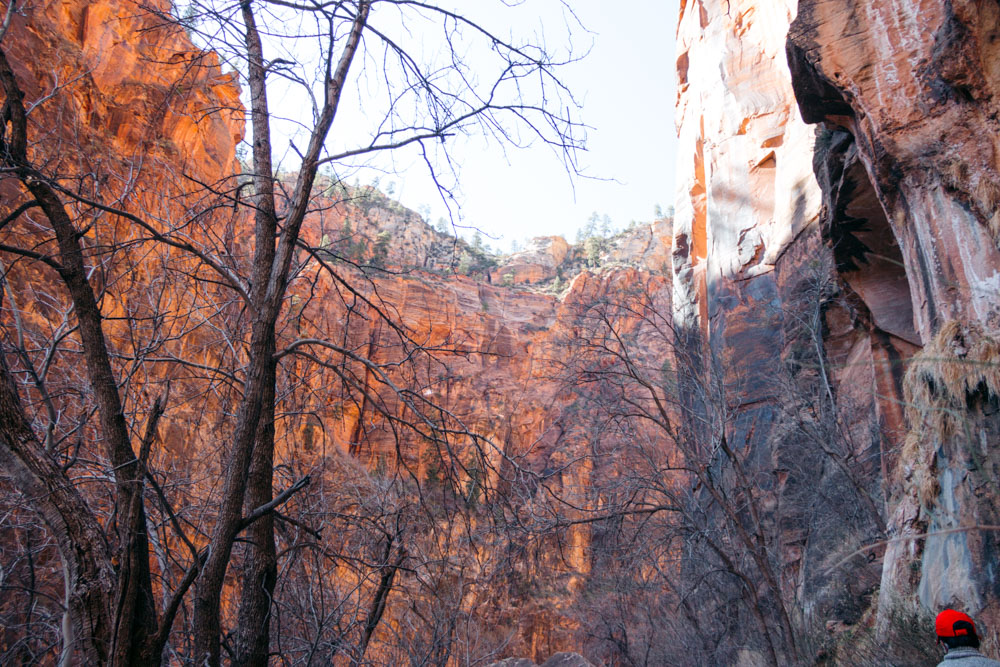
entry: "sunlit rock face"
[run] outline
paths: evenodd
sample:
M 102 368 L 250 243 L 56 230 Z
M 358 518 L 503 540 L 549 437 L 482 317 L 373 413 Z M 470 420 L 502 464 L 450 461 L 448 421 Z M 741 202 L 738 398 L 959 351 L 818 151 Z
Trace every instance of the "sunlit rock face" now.
M 1000 253 L 998 249 L 998 152 L 1000 148 L 1000 5 L 980 0 L 843 2 L 801 0 L 788 38 L 788 55 L 799 105 L 806 121 L 823 124 L 829 149 L 819 171 L 826 174 L 827 219 L 833 235 L 843 241 L 838 259 L 851 267 L 843 276 L 870 305 L 875 323 L 905 340 L 926 346 L 909 367 L 905 381 L 909 434 L 898 468 L 886 481 L 894 493 L 890 529 L 899 535 L 998 523 L 1000 497 L 995 484 L 1000 463 L 996 447 L 998 386 L 994 368 L 1000 319 Z M 953 604 L 977 612 L 992 625 L 999 621 L 1000 578 L 995 567 L 999 552 L 995 533 L 970 529 L 891 545 L 886 557 L 880 604 L 885 608 L 888 596 L 917 597 L 929 609 Z M 890 305 L 902 301 L 904 283 L 911 295 L 913 326 L 909 331 Z M 859 268 L 849 256 L 860 252 L 882 256 Z
M 554 279 L 561 273 L 560 268 L 570 251 L 570 245 L 562 236 L 547 236 L 532 239 L 525 250 L 515 253 L 497 269 L 492 272 L 491 279 L 493 283 L 526 284 L 533 284 Z
M 793 239 L 817 219 L 821 196 L 812 173 L 811 154 L 813 131 L 803 123 L 796 108 L 784 55 L 784 28 L 791 20 L 795 3 L 789 0 L 768 3 L 691 0 L 682 3 L 677 45 L 678 99 L 676 120 L 680 139 L 674 244 L 678 319 L 708 335 L 725 336 L 731 308 L 727 305 L 734 289 L 749 297 L 744 306 L 770 303 L 758 287 L 775 283 L 775 266 Z
M 217 54 L 197 50 L 179 26 L 167 26 L 154 12 L 169 13 L 170 3 L 157 0 L 139 11 L 135 3 L 110 0 L 99 2 L 76 1 L 32 3 L 24 13 L 15 12 L 4 47 L 28 99 L 35 99 L 56 91 L 35 113 L 63 119 L 62 129 L 74 143 L 62 145 L 63 153 L 44 143 L 48 159 L 83 160 L 74 142 L 96 141 L 91 147 L 114 149 L 106 154 L 122 160 L 134 159 L 137 173 L 141 164 L 148 169 L 182 171 L 197 179 L 235 172 L 235 145 L 243 136 L 243 111 L 234 74 L 222 72 Z M 86 157 L 99 163 L 100 151 Z M 51 142 L 64 137 L 47 137 Z

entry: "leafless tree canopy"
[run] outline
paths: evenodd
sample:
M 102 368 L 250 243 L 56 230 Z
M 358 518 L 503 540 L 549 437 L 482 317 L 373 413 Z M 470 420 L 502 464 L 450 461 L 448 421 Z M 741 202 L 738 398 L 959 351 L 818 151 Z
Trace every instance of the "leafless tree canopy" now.
M 3 100 L 2 157 L 5 351 L 1 394 L 7 520 L 3 585 L 24 588 L 28 612 L 6 608 L 4 659 L 77 661 L 95 664 L 157 664 L 162 662 L 266 664 L 274 653 L 289 663 L 446 663 L 456 650 L 487 657 L 507 641 L 462 619 L 471 583 L 498 565 L 455 560 L 454 551 L 488 529 L 468 517 L 468 508 L 493 499 L 502 453 L 421 391 L 443 356 L 469 354 L 460 341 L 419 338 L 401 323 L 363 267 L 303 234 L 304 221 L 358 194 L 337 178 L 371 155 L 408 151 L 424 162 L 449 201 L 449 142 L 473 134 L 514 146 L 543 141 L 572 169 L 583 139 L 571 95 L 558 79 L 558 68 L 578 55 L 488 24 L 468 12 L 426 1 L 270 2 L 188 3 L 172 11 L 160 3 L 122 2 L 118 16 L 153 46 L 187 31 L 199 47 L 177 55 L 145 50 L 149 70 L 168 69 L 168 84 L 135 113 L 162 111 L 210 76 L 218 56 L 244 89 L 248 152 L 233 174 L 177 160 L 152 137 L 130 155 L 92 153 L 110 138 L 75 115 L 70 95 L 86 86 L 87 71 L 72 72 L 74 62 L 56 63 L 78 79 L 45 78 L 24 59 L 25 30 L 43 21 L 41 4 L 5 2 L 0 61 Z M 372 474 L 327 447 L 317 414 L 332 394 L 392 435 L 399 456 Z M 369 132 L 337 133 L 346 99 L 363 108 Z M 406 451 L 417 442 L 434 457 L 432 483 L 424 482 Z M 394 593 L 399 610 L 377 657 L 371 643 Z M 202 122 L 244 112 L 234 104 L 200 109 Z M 308 463 L 287 454 L 300 446 L 315 451 Z M 168 455 L 157 444 L 165 438 L 184 448 Z

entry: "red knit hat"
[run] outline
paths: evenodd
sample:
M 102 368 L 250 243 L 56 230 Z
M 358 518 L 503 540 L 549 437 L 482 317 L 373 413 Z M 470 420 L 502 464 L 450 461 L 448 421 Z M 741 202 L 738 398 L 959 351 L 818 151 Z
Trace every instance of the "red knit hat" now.
M 977 632 L 972 618 L 966 614 L 952 609 L 945 609 L 937 615 L 935 622 L 936 635 L 941 638 L 964 636 L 976 636 Z

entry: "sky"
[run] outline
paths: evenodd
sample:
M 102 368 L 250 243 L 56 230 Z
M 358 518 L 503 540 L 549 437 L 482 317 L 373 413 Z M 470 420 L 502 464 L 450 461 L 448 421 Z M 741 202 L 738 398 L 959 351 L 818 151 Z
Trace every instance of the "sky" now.
M 454 193 L 458 206 L 446 207 L 415 147 L 364 159 L 367 167 L 338 168 L 337 175 L 348 182 L 371 183 L 377 178 L 379 187 L 409 208 L 422 213 L 432 225 L 444 217 L 455 223 L 457 232 L 469 239 L 478 228 L 494 249 L 506 251 L 534 236 L 561 235 L 571 241 L 593 213 L 609 217 L 617 230 L 633 222 L 652 221 L 657 205 L 666 210 L 673 200 L 676 139 L 674 124 L 675 74 L 674 40 L 679 0 L 634 0 L 625 4 L 614 0 L 440 0 L 504 37 L 509 34 L 540 38 L 549 49 L 570 48 L 583 59 L 560 68 L 560 77 L 581 107 L 573 116 L 588 126 L 585 152 L 578 156 L 579 175 L 570 176 L 560 157 L 539 142 L 527 148 L 511 148 L 477 137 L 449 138 L 448 147 L 456 173 Z M 372 110 L 389 99 L 384 87 L 391 77 L 377 52 L 368 52 L 356 66 L 362 74 L 342 100 L 327 146 L 333 153 L 363 145 L 379 122 Z M 301 85 L 289 83 L 269 93 L 278 169 L 297 164 L 295 150 L 309 140 L 303 133 L 312 105 Z M 308 40 L 288 36 L 308 34 L 310 26 L 298 19 L 288 21 L 274 8 L 262 22 L 266 27 L 265 58 L 285 57 L 294 63 L 300 80 L 313 78 L 318 70 Z M 394 19 L 394 5 L 386 2 L 378 26 L 404 42 L 416 58 L 443 66 L 439 24 L 429 21 Z M 489 49 L 473 47 L 461 54 L 485 80 L 489 75 Z M 279 82 L 281 76 L 270 76 L 271 83 Z
M 587 132 L 587 152 L 580 157 L 581 170 L 590 178 L 569 177 L 561 161 L 548 148 L 540 146 L 504 152 L 495 146 L 481 145 L 483 150 L 470 152 L 460 164 L 460 220 L 492 237 L 494 247 L 509 249 L 511 241 L 546 235 L 561 235 L 571 240 L 593 212 L 608 216 L 619 229 L 633 221 L 652 221 L 656 204 L 666 209 L 673 201 L 676 134 L 674 126 L 675 74 L 674 40 L 679 0 L 638 0 L 624 4 L 613 0 L 572 0 L 572 6 L 581 22 L 592 34 L 581 31 L 573 39 L 593 40 L 593 48 L 581 62 L 569 65 L 562 77 L 581 103 L 582 121 L 593 128 Z M 394 197 L 412 209 L 430 206 L 432 222 L 446 212 L 418 170 L 399 176 L 384 176 L 381 182 L 396 181 Z M 558 16 L 538 16 L 540 22 L 557 21 Z

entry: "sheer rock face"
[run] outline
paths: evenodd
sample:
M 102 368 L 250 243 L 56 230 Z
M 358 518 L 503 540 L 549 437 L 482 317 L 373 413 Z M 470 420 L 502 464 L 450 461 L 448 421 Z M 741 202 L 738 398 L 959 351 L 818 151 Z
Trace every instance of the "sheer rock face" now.
M 677 46 L 678 89 L 677 124 L 680 138 L 674 243 L 674 265 L 679 319 L 709 335 L 726 326 L 717 307 L 739 281 L 748 285 L 738 291 L 751 292 L 750 285 L 773 283 L 775 265 L 791 241 L 817 219 L 821 195 L 813 177 L 810 156 L 813 133 L 799 118 L 783 56 L 784 43 L 781 26 L 788 26 L 794 4 L 793 0 L 763 3 L 720 0 L 691 0 L 682 3 Z
M 1000 326 L 1000 119 L 1000 4 L 983 0 L 843 2 L 802 0 L 788 36 L 788 58 L 802 115 L 807 121 L 822 123 L 844 147 L 843 174 L 868 190 L 867 201 L 849 203 L 847 209 L 828 211 L 833 229 L 850 226 L 850 207 L 882 212 L 887 224 L 839 235 L 891 250 L 906 274 L 880 281 L 884 297 L 908 284 L 913 306 L 913 330 L 919 340 L 896 330 L 897 334 L 927 347 L 906 373 L 910 443 L 901 466 L 901 477 L 888 480 L 896 494 L 891 530 L 904 533 L 998 523 L 1000 504 L 994 480 L 1000 461 L 993 434 L 998 431 L 997 388 L 990 370 Z M 881 590 L 905 596 L 915 594 L 930 609 L 956 604 L 979 614 L 991 625 L 1000 619 L 1000 577 L 994 567 L 1000 551 L 995 534 L 972 531 L 931 537 L 924 543 L 893 544 L 887 555 Z M 958 410 L 954 429 L 930 417 L 942 395 L 950 395 L 950 408 Z M 873 241 L 872 228 L 883 238 Z
M 678 182 L 673 236 L 674 314 L 677 325 L 700 333 L 720 359 L 739 361 L 732 373 L 764 378 L 780 360 L 783 303 L 792 267 L 801 261 L 785 256 L 796 237 L 817 237 L 817 221 L 822 197 L 810 163 L 814 132 L 799 118 L 784 57 L 783 27 L 792 20 L 793 0 L 766 3 L 722 0 L 692 0 L 682 3 L 678 39 Z M 750 383 L 745 390 L 746 403 L 766 396 L 772 389 Z
M 997 162 L 1000 144 L 1000 5 L 980 0 L 847 2 L 801 0 L 797 17 L 789 34 L 789 57 L 802 114 L 807 120 L 847 129 L 856 140 L 858 157 L 887 213 L 910 278 L 916 328 L 925 344 L 949 320 L 974 323 L 995 334 L 1000 330 L 1000 252 L 996 247 L 1000 236 L 1000 175 Z
M 809 602 L 820 615 L 839 609 L 837 621 L 856 623 L 861 611 L 854 602 L 873 590 L 878 581 L 878 564 L 862 567 L 849 584 L 815 565 L 852 544 L 878 536 L 877 518 L 859 512 L 849 534 L 819 527 L 830 522 L 844 524 L 832 508 L 815 507 L 816 496 L 833 492 L 820 442 L 792 428 L 802 398 L 816 405 L 826 400 L 822 387 L 828 382 L 850 411 L 840 410 L 851 434 L 845 455 L 871 462 L 860 473 L 871 492 L 876 495 L 881 454 L 895 444 L 891 437 L 872 436 L 872 424 L 884 423 L 889 431 L 900 426 L 898 408 L 893 410 L 892 397 L 902 397 L 898 379 L 880 370 L 879 358 L 900 354 L 897 348 L 910 344 L 894 335 L 895 318 L 873 324 L 863 298 L 833 299 L 837 282 L 834 261 L 820 223 L 825 194 L 814 173 L 813 152 L 817 137 L 799 113 L 785 56 L 785 33 L 795 14 L 796 0 L 690 0 L 682 2 L 678 38 L 678 181 L 673 237 L 674 321 L 710 359 L 706 374 L 724 377 L 735 413 L 724 426 L 727 438 L 737 451 L 749 450 L 778 474 L 763 482 L 764 505 L 783 506 L 780 549 L 789 587 L 785 594 Z M 830 364 L 820 364 L 817 349 Z
M 15 13 L 4 47 L 29 101 L 56 92 L 39 110 L 50 118 L 61 118 L 63 131 L 83 133 L 67 137 L 75 142 L 94 142 L 95 154 L 87 157 L 98 160 L 103 153 L 123 160 L 134 159 L 137 171 L 142 166 L 180 171 L 199 179 L 236 172 L 235 146 L 243 136 L 243 111 L 235 75 L 222 72 L 217 54 L 196 49 L 180 27 L 167 25 L 156 13 L 169 16 L 170 3 L 162 0 L 144 4 L 113 0 L 98 2 L 73 1 L 32 3 L 24 14 Z M 46 145 L 46 155 L 50 160 L 61 152 Z M 82 159 L 75 150 L 63 158 Z
M 777 442 L 767 428 L 780 401 L 772 379 L 801 354 L 803 307 L 818 298 L 822 311 L 822 348 L 839 417 L 861 443 L 855 455 L 874 457 L 866 474 L 892 534 L 997 523 L 999 495 L 990 482 L 1000 459 L 989 435 L 997 431 L 997 394 L 990 371 L 1000 323 L 999 213 L 1000 5 L 988 0 L 774 0 L 684 0 L 678 34 L 678 186 L 673 238 L 674 308 L 677 324 L 699 334 L 727 378 L 742 381 L 736 398 L 756 427 L 739 444 L 762 449 L 778 467 L 789 449 L 803 450 L 804 442 Z M 975 531 L 892 544 L 872 565 L 881 569 L 882 609 L 896 596 L 919 599 L 925 606 L 961 605 L 995 622 L 1000 585 L 994 566 L 998 552 L 994 534 Z M 810 555 L 819 556 L 807 526 L 792 526 L 785 567 L 802 574 L 796 592 L 804 604 L 822 603 L 830 588 L 808 568 Z M 825 540 L 831 551 L 878 536 L 873 525 L 855 535 L 841 534 Z M 944 425 L 929 415 L 946 404 L 961 417 Z M 871 571 L 858 577 L 871 583 Z

